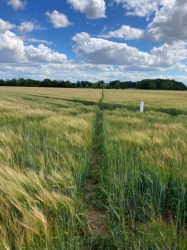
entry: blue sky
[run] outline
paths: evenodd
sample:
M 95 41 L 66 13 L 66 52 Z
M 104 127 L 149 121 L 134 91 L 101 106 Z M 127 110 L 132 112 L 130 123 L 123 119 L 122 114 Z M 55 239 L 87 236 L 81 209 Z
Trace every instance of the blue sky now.
M 92 82 L 103 80 L 106 82 L 117 79 L 123 81 L 135 81 L 147 78 L 165 78 L 174 79 L 187 84 L 187 0 L 52 0 L 0 0 L 0 78 L 7 79 L 24 77 L 25 78 L 42 79 L 47 78 L 61 80 L 68 80 L 75 82 L 78 80 L 88 80 Z

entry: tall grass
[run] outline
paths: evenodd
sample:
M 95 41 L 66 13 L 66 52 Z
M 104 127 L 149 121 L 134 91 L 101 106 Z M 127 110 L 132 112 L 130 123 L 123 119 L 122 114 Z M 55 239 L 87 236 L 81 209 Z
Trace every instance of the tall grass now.
M 105 111 L 104 122 L 104 131 L 105 143 L 104 147 L 105 157 L 105 169 L 103 173 L 103 186 L 108 199 L 110 214 L 110 233 L 118 249 L 186 249 L 187 243 L 184 238 L 186 234 L 187 210 L 186 171 L 185 167 L 187 162 L 186 153 L 187 147 L 186 116 L 179 116 L 175 118 L 168 115 L 154 112 L 143 114 L 117 110 L 115 112 L 109 111 Z M 174 240 L 170 241 L 173 236 Z
M 86 100 L 90 101 L 97 103 L 101 95 L 101 90 L 99 89 L 95 89 L 75 88 L 77 89 L 71 88 L 53 88 L 33 87 L 0 87 L 1 93 L 6 95 L 6 98 L 14 98 L 16 94 L 16 96 L 20 96 L 20 98 L 35 98 L 39 98 L 47 100 L 62 100 L 66 99 L 70 100 L 74 99 L 79 100 L 81 101 Z
M 153 109 L 173 109 L 186 110 L 186 104 L 187 92 L 185 91 L 173 91 L 151 90 L 141 90 L 129 89 L 121 90 L 107 89 L 106 88 L 105 93 L 104 103 L 117 104 L 119 104 L 127 106 L 138 107 L 140 103 L 140 101 L 144 101 L 145 102 L 145 110 L 147 109 L 146 108 Z
M 25 99 L 15 94 L 12 103 L 9 96 L 4 95 L 1 102 L 0 137 L 0 245 L 0 249 L 74 249 L 82 249 L 83 245 L 82 235 L 85 231 L 86 216 L 82 199 L 82 190 L 88 174 L 92 139 L 92 133 L 94 121 L 94 113 L 92 107 L 85 107 L 80 104 L 68 104 L 62 100 L 59 104 L 64 105 L 63 107 L 59 105 L 53 109 L 53 99 L 48 103 L 42 100 L 36 101 Z M 17 102 L 14 100 L 18 100 L 18 105 L 13 105 Z

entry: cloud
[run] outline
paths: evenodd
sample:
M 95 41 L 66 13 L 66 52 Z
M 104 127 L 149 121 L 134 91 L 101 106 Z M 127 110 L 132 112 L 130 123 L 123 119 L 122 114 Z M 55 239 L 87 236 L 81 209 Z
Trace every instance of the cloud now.
M 148 78 L 151 79 L 161 78 L 168 79 L 173 79 L 183 82 L 187 84 L 187 74 L 180 74 L 180 72 L 176 73 L 175 76 L 171 75 L 169 71 L 164 72 L 160 73 L 148 73 L 137 71 L 128 71 L 125 67 L 121 66 L 101 65 L 95 65 L 87 63 L 83 63 L 71 61 L 68 61 L 64 64 L 49 63 L 47 64 L 38 63 L 30 64 L 0 64 L 0 70 L 1 78 L 7 79 L 8 78 L 13 78 L 13 77 L 17 78 L 21 77 L 35 79 L 39 79 L 41 80 L 46 78 L 64 80 L 70 80 L 71 82 L 75 82 L 78 80 L 88 80 L 92 82 L 95 82 L 99 80 L 103 80 L 107 82 L 118 79 L 122 81 L 136 81 Z
M 54 28 L 64 28 L 70 26 L 68 25 L 72 25 L 71 21 L 70 23 L 66 15 L 62 13 L 59 13 L 59 12 L 55 10 L 51 13 L 48 11 L 45 13 L 47 17 L 48 17 L 50 22 L 52 23 Z
M 24 9 L 26 6 L 27 2 L 26 1 L 16 0 L 10 0 L 6 3 L 11 6 L 12 6 L 14 10 L 20 9 Z
M 160 47 L 156 48 L 156 47 L 151 50 L 151 54 L 154 59 L 153 63 L 153 67 L 154 65 L 158 65 L 161 67 L 168 67 L 173 66 L 177 63 L 187 58 L 187 54 L 186 43 L 182 41 L 177 41 L 179 42 L 174 42 L 170 45 L 166 43 Z
M 16 27 L 16 25 L 15 25 L 3 20 L 4 19 L 0 19 L 0 34 L 1 34 L 7 31 L 8 30 L 12 29 Z
M 121 81 L 128 80 L 140 80 L 147 77 L 146 73 L 142 72 L 138 72 L 134 73 L 125 71 L 119 67 L 115 67 L 107 65 L 94 65 L 87 63 L 83 63 L 72 61 L 68 61 L 64 64 L 49 63 L 44 65 L 40 63 L 30 64 L 21 65 L 21 64 L 17 65 L 7 64 L 0 64 L 0 70 L 1 78 L 5 78 L 4 79 L 16 77 L 17 78 L 22 77 L 26 78 L 39 79 L 49 78 L 51 79 L 70 80 L 71 82 L 75 82 L 79 80 L 88 80 L 92 82 L 95 82 L 99 80 L 103 80 L 107 82 L 118 79 L 123 80 Z
M 27 38 L 26 41 L 33 43 L 40 43 L 49 44 L 49 45 L 53 43 L 51 42 L 46 40 L 33 38 L 31 37 Z
M 39 47 L 34 47 L 33 45 L 27 46 L 25 46 L 25 55 L 28 60 L 28 61 L 45 62 L 61 63 L 65 62 L 67 58 L 65 54 L 61 54 L 57 52 L 53 52 L 50 48 L 47 47 L 42 44 L 41 44 L 37 46 Z
M 187 24 L 187 1 L 185 0 L 175 0 L 177 1 L 172 1 L 165 5 L 158 11 L 157 11 L 153 20 L 148 26 L 147 28 L 147 32 L 148 38 L 149 38 L 156 41 L 164 41 L 170 43 L 174 41 L 181 40 L 187 40 L 187 28 L 186 30 Z
M 105 14 L 106 7 L 105 2 L 104 0 L 67 0 L 67 2 L 71 4 L 75 10 L 79 11 L 87 16 L 87 18 L 92 19 L 97 19 L 106 17 Z
M 91 38 L 89 34 L 84 32 L 76 34 L 72 39 L 77 43 L 73 47 L 75 54 L 85 59 L 87 64 L 95 64 L 95 67 L 102 64 L 107 66 L 120 65 L 129 70 L 165 70 L 176 66 L 180 64 L 180 69 L 182 69 L 181 62 L 187 58 L 187 54 L 186 43 L 182 41 L 174 42 L 170 45 L 166 43 L 159 47 L 154 47 L 149 53 L 143 52 L 134 47 L 129 46 L 125 43 L 118 43 L 99 38 Z M 22 63 L 31 63 L 35 62 L 44 63 L 42 62 L 60 64 L 67 63 L 67 57 L 65 54 L 61 54 L 52 50 L 48 47 L 40 43 L 37 48 L 33 45 L 25 46 L 21 38 L 20 38 L 10 31 L 6 31 L 5 34 L 0 34 L 0 63 L 8 62 L 13 63 L 19 62 Z
M 30 22 L 21 22 L 21 24 L 22 25 L 18 26 L 18 31 L 23 35 L 27 33 L 29 33 L 33 31 L 34 30 L 44 30 L 47 28 L 42 27 L 39 25 L 35 25 L 34 23 Z
M 176 65 L 180 70 L 181 71 L 187 73 L 187 64 L 177 63 Z M 186 77 L 187 79 L 187 74 Z
M 129 46 L 125 43 L 118 43 L 99 38 L 92 38 L 86 33 L 80 33 L 72 38 L 76 43 L 73 47 L 75 54 L 85 59 L 87 62 L 95 64 L 118 65 L 123 65 L 127 68 L 133 70 L 137 69 L 142 70 L 163 70 L 163 68 L 173 67 L 176 63 L 187 58 L 187 54 L 186 43 L 181 41 L 171 44 L 173 45 L 165 44 L 160 47 L 156 48 L 156 47 L 151 50 L 150 53 L 143 52 L 134 47 Z
M 138 0 L 113 0 L 118 4 L 122 4 L 123 8 L 127 9 L 126 10 L 126 14 L 128 15 L 144 17 L 147 17 L 154 13 L 159 11 L 160 7 L 165 6 L 173 5 L 177 0 Z
M 107 32 L 109 33 L 105 35 L 100 35 L 100 37 L 107 38 L 118 38 L 128 40 L 143 38 L 144 36 L 144 30 L 139 29 L 135 28 L 131 28 L 130 26 L 124 25 L 119 29 L 114 31 Z
M 144 17 L 148 17 L 148 21 L 150 14 L 154 14 L 153 20 L 148 24 L 144 38 L 159 42 L 161 41 L 169 43 L 180 40 L 187 40 L 187 0 L 154 0 L 156 1 L 148 0 L 114 0 L 116 3 L 121 4 L 126 10 L 126 14 L 129 15 Z M 120 29 L 111 34 L 108 34 L 108 37 L 117 35 L 119 36 L 115 36 L 120 38 L 122 34 L 124 30 Z
M 34 24 L 30 22 L 22 22 L 20 26 L 18 26 L 18 31 L 23 34 L 27 33 L 31 33 L 29 32 L 33 31 L 34 27 Z
M 24 49 L 24 45 L 22 40 L 13 33 L 9 31 L 4 32 L 6 33 L 0 35 L 0 63 L 3 62 L 24 62 L 26 61 Z
M 117 43 L 103 39 L 99 38 L 89 38 L 89 34 L 83 33 L 79 33 L 81 34 L 76 34 L 76 36 L 72 38 L 72 39 L 78 43 L 73 46 L 74 51 L 76 55 L 86 59 L 89 63 L 103 64 L 118 65 L 129 65 L 136 61 L 141 60 L 145 61 L 148 54 L 143 52 L 141 52 L 137 49 L 133 47 L 131 47 L 124 43 Z M 83 39 L 85 36 L 85 40 Z
M 7 31 L 5 33 L 0 35 L 0 63 L 24 63 L 26 64 L 36 62 L 41 62 L 63 63 L 65 62 L 67 58 L 65 54 L 61 54 L 57 52 L 52 51 L 51 49 L 46 46 L 42 45 L 44 44 L 39 44 L 37 48 L 32 45 L 28 46 L 25 46 L 23 41 L 22 41 L 20 37 L 16 36 L 13 32 Z
M 78 43 L 80 43 L 84 42 L 90 38 L 90 35 L 89 34 L 85 32 L 80 32 L 82 33 L 76 33 L 76 35 L 71 39 L 74 41 Z
M 115 2 L 119 4 L 121 3 L 123 7 L 127 10 L 127 15 L 139 16 L 141 17 L 148 16 L 152 13 L 158 10 L 158 7 L 161 2 L 163 2 L 163 0 L 153 0 L 155 1 L 149 0 L 114 0 Z

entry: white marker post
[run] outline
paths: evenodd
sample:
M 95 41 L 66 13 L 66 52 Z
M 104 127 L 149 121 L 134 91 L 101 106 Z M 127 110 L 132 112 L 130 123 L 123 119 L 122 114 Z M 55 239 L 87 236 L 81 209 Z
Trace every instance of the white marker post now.
M 144 112 L 144 101 L 141 101 L 140 104 L 140 112 Z

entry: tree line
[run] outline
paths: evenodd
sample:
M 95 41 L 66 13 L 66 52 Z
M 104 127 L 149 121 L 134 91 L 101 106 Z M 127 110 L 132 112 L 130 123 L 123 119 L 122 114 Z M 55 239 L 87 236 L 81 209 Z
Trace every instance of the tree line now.
M 5 79 L 7 80 L 0 79 L 0 86 L 15 86 L 36 87 L 48 87 L 69 88 L 96 88 L 117 89 L 125 89 L 129 88 L 157 90 L 187 90 L 187 86 L 180 82 L 174 80 L 164 79 L 144 79 L 140 81 L 135 82 L 129 81 L 125 81 L 115 80 L 108 82 L 110 83 L 105 83 L 103 80 L 93 83 L 89 81 L 78 81 L 75 83 L 69 82 L 71 81 L 57 80 L 45 79 L 40 81 L 40 80 L 29 79 L 19 78 L 18 79 L 14 78 L 12 79 Z

